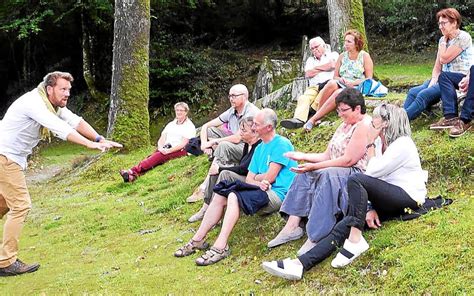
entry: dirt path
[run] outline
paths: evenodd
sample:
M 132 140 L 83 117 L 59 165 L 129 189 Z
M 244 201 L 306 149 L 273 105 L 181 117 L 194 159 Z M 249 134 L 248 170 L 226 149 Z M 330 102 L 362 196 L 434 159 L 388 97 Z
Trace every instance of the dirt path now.
M 33 184 L 45 182 L 52 178 L 53 177 L 59 174 L 65 166 L 66 165 L 52 165 L 44 167 L 43 166 L 29 170 L 29 168 L 26 172 L 26 180 L 29 184 L 33 183 Z

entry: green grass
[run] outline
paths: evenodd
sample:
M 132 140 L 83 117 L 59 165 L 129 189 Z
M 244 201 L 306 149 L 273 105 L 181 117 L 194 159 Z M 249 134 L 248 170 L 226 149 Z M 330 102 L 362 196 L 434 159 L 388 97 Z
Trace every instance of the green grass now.
M 117 170 L 129 167 L 145 157 L 153 148 L 138 150 L 126 155 L 112 152 L 101 154 L 65 143 L 54 143 L 41 150 L 34 159 L 38 168 L 63 164 L 65 169 L 48 182 L 29 185 L 33 206 L 22 235 L 20 257 L 27 262 L 39 261 L 42 265 L 38 272 L 13 278 L 0 278 L 1 295 L 114 294 L 317 294 L 471 294 L 474 288 L 473 268 L 474 166 L 474 132 L 455 140 L 450 139 L 445 132 L 439 133 L 427 130 L 427 125 L 438 118 L 421 117 L 413 122 L 413 137 L 419 148 L 423 167 L 430 171 L 429 196 L 441 195 L 455 199 L 451 206 L 431 212 L 413 221 L 384 223 L 383 229 L 365 233 L 371 249 L 346 269 L 336 270 L 329 265 L 332 257 L 307 272 L 301 282 L 286 281 L 269 275 L 260 268 L 261 261 L 294 257 L 304 238 L 270 251 L 265 244 L 274 237 L 285 223 L 278 215 L 242 217 L 236 227 L 229 242 L 233 254 L 229 258 L 211 267 L 197 267 L 193 260 L 200 254 L 178 259 L 171 256 L 176 249 L 190 239 L 198 224 L 190 224 L 185 220 L 199 208 L 199 204 L 186 204 L 185 199 L 203 179 L 209 164 L 205 157 L 186 157 L 174 160 L 151 171 L 132 184 L 123 183 Z M 306 151 L 322 151 L 339 122 L 334 114 L 328 118 L 334 125 L 318 127 L 311 133 L 279 129 L 279 133 L 289 137 L 298 149 Z M 403 99 L 404 93 L 393 93 L 385 100 L 396 101 Z M 210 232 L 208 239 L 212 242 L 219 231 L 219 226 Z M 288 110 L 279 112 L 280 118 L 288 114 Z M 144 230 L 149 230 L 149 234 L 139 234 Z
M 386 84 L 390 88 L 405 88 L 420 84 L 431 77 L 432 67 L 433 69 L 433 63 L 414 63 L 412 64 L 388 64 L 390 65 L 382 64 L 376 66 L 376 71 L 378 78 Z

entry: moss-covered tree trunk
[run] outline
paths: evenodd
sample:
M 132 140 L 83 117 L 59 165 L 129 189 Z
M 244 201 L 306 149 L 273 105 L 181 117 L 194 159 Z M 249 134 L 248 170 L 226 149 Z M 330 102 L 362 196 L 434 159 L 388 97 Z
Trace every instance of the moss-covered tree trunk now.
M 115 0 L 115 12 L 112 73 L 112 79 L 108 127 L 107 135 L 117 141 L 123 143 L 127 150 L 138 147 L 148 145 L 150 140 L 148 104 L 149 96 L 149 50 L 150 28 L 150 0 Z
M 342 53 L 343 49 L 343 37 L 346 30 L 353 29 L 358 30 L 364 37 L 366 41 L 364 49 L 368 51 L 368 44 L 365 29 L 363 7 L 362 0 L 328 0 L 327 2 L 329 19 L 330 37 L 330 41 L 332 49 Z

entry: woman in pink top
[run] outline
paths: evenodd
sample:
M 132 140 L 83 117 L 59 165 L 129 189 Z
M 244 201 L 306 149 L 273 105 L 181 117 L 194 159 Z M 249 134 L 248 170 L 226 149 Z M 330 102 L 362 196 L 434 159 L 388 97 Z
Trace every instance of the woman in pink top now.
M 293 170 L 299 174 L 295 178 L 280 209 L 282 216 L 288 219 L 286 225 L 274 239 L 268 243 L 268 247 L 274 247 L 292 240 L 300 239 L 303 235 L 305 221 L 308 239 L 298 253 L 303 253 L 331 231 L 339 217 L 347 213 L 348 200 L 346 186 L 347 179 L 351 174 L 365 171 L 367 163 L 367 135 L 370 125 L 371 117 L 365 114 L 366 110 L 364 99 L 361 93 L 353 88 L 345 88 L 336 99 L 337 111 L 343 122 L 338 128 L 329 143 L 325 153 L 307 153 L 297 152 L 287 153 L 287 157 L 299 161 L 306 161 Z

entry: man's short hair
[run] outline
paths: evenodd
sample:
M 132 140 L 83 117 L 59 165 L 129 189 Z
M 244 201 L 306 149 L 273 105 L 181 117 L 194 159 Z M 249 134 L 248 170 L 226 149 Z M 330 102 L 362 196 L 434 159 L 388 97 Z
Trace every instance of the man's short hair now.
M 263 121 L 263 123 L 266 125 L 271 125 L 273 130 L 275 130 L 277 125 L 277 119 L 278 121 L 277 115 L 274 110 L 273 110 L 269 108 L 265 108 L 260 111 L 264 114 Z
M 54 72 L 49 73 L 43 78 L 43 82 L 46 88 L 48 86 L 54 87 L 56 84 L 58 79 L 61 78 L 66 80 L 70 82 L 74 82 L 72 81 L 74 80 L 71 74 L 67 72 L 54 71 Z

